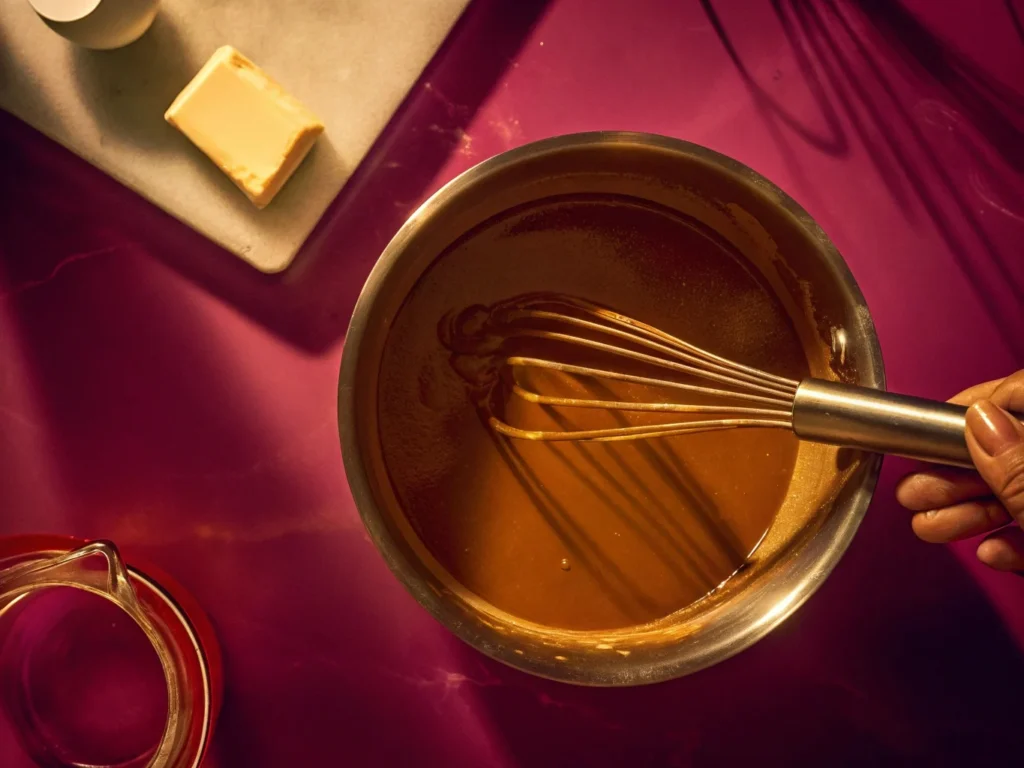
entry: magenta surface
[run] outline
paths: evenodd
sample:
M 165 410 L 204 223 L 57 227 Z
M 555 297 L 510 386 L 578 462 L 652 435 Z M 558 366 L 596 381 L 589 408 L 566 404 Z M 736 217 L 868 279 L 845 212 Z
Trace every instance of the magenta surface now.
M 779 184 L 812 214 L 843 252 L 871 307 L 883 345 L 890 388 L 937 398 L 1024 366 L 1024 2 L 906 3 L 553 0 L 548 4 L 476 0 L 289 272 L 266 278 L 13 118 L 0 114 L 0 535 L 45 531 L 111 539 L 174 575 L 208 610 L 224 647 L 226 695 L 208 766 L 411 765 L 479 766 L 734 765 L 743 759 L 774 765 L 1022 760 L 1020 693 L 1024 690 L 1024 579 L 988 573 L 973 561 L 973 544 L 944 548 L 918 543 L 891 490 L 908 463 L 887 459 L 875 501 L 848 555 L 812 600 L 767 639 L 727 663 L 685 679 L 641 690 L 583 690 L 526 676 L 487 660 L 446 633 L 401 589 L 365 536 L 345 482 L 337 436 L 335 399 L 339 359 L 353 302 L 375 258 L 413 207 L 448 179 L 486 157 L 532 140 L 573 131 L 626 128 L 681 137 L 736 157 Z M 13 61 L 0 51 L 0 86 Z

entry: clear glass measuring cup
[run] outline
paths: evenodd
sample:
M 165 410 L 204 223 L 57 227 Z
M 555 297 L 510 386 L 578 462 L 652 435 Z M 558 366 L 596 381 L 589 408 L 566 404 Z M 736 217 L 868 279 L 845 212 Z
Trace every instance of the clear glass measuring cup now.
M 210 624 L 196 603 L 166 576 L 126 565 L 113 543 L 48 536 L 25 536 L 0 539 L 0 753 L 7 768 L 26 766 L 118 766 L 122 768 L 193 768 L 199 765 L 210 740 L 219 705 L 222 674 L 218 647 Z

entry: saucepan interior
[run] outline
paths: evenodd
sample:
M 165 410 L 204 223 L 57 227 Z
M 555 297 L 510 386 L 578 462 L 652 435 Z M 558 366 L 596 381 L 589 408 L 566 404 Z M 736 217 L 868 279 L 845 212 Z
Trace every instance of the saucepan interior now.
M 666 209 L 695 220 L 728 242 L 771 288 L 794 323 L 811 375 L 881 388 L 885 382 L 874 326 L 861 294 L 840 255 L 814 221 L 778 188 L 745 166 L 702 147 L 662 137 L 622 133 L 596 133 L 555 138 L 514 150 L 481 164 L 454 180 L 419 209 L 393 239 L 370 276 L 354 312 L 341 367 L 339 419 L 347 476 L 365 526 L 392 570 L 422 605 L 455 634 L 484 653 L 530 673 L 579 684 L 632 685 L 679 677 L 733 655 L 766 634 L 804 601 L 838 562 L 862 519 L 874 487 L 880 460 L 875 456 L 801 442 L 785 500 L 762 541 L 741 570 L 720 589 L 682 609 L 646 624 L 610 630 L 562 630 L 510 615 L 462 586 L 437 561 L 409 523 L 392 485 L 381 446 L 378 393 L 384 351 L 392 325 L 415 285 L 443 254 L 466 233 L 505 212 L 545 200 L 584 195 L 605 195 Z

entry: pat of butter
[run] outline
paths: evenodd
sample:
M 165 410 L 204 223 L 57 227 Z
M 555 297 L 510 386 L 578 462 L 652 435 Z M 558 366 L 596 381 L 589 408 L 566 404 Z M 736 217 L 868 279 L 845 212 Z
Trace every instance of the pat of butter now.
M 224 171 L 259 209 L 269 203 L 292 174 L 309 151 L 324 128 L 320 120 L 243 55 L 229 45 L 217 50 L 166 111 L 164 119 L 179 130 Z

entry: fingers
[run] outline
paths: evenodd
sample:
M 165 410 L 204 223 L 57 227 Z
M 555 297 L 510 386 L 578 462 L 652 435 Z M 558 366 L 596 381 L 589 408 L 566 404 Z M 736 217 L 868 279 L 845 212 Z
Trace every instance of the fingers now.
M 1019 523 L 1024 522 L 1024 425 L 993 402 L 983 399 L 972 405 L 967 412 L 967 430 L 966 437 L 971 456 L 980 475 L 986 482 L 1009 513 Z
M 962 391 L 948 400 L 948 402 L 963 405 L 970 405 L 977 400 L 990 397 L 993 393 L 1006 379 L 997 379 L 972 386 Z
M 971 499 L 976 499 L 991 495 L 991 491 L 988 485 L 976 472 L 956 469 L 934 469 L 929 471 L 912 474 L 904 478 L 896 487 L 896 497 L 900 504 L 912 511 L 923 511 L 949 507 Z
M 1012 411 L 1019 413 L 1024 412 L 1024 369 L 1002 380 L 989 396 L 982 396 L 983 399 L 988 399 L 1005 410 Z
M 1001 528 L 1012 521 L 1007 511 L 997 499 L 991 498 L 983 500 L 967 502 L 917 513 L 912 517 L 912 527 L 915 534 L 924 541 L 930 543 L 946 543 L 976 536 Z
M 1010 526 L 994 533 L 985 539 L 979 546 L 977 550 L 977 556 L 980 561 L 996 570 L 1005 571 L 1024 571 L 1024 530 L 1016 526 Z
M 977 549 L 978 560 L 997 570 L 1024 572 L 1024 476 L 1024 425 L 1007 410 L 1024 414 L 1024 370 L 1006 378 L 976 385 L 951 398 L 950 402 L 968 405 L 966 439 L 977 473 L 958 470 L 934 470 L 909 475 L 897 486 L 896 495 L 900 504 L 917 513 L 912 517 L 912 527 L 917 536 L 926 542 L 943 543 L 990 533 Z

